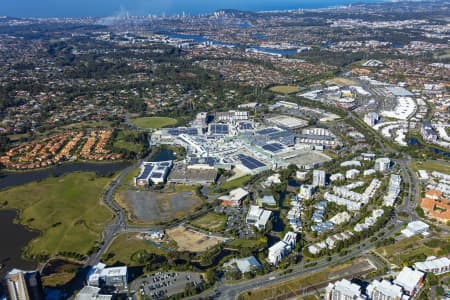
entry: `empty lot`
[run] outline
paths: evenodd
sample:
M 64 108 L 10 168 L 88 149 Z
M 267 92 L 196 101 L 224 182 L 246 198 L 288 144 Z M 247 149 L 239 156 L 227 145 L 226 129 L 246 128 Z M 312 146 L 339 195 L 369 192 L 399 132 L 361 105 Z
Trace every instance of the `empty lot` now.
M 174 240 L 178 246 L 178 250 L 181 251 L 200 252 L 205 251 L 214 246 L 218 244 L 224 240 L 224 238 L 208 235 L 195 231 L 187 229 L 183 226 L 179 226 L 166 231 L 170 239 Z
M 183 217 L 194 211 L 197 207 L 201 205 L 202 201 L 195 195 L 193 191 L 182 191 L 169 193 L 165 192 L 164 193 L 149 191 L 143 191 L 127 190 L 122 193 L 122 197 L 128 209 L 131 209 L 130 213 L 132 221 L 151 223 L 166 222 L 174 219 Z

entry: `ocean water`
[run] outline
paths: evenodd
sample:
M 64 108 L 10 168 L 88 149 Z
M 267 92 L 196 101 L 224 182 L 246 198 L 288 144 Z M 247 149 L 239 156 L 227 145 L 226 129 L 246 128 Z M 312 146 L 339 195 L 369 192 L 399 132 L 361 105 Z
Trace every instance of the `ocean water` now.
M 306 8 L 304 9 L 326 7 L 338 5 L 345 5 L 357 2 L 376 2 L 379 0 L 0 0 L 0 16 L 28 17 L 78 17 L 91 16 L 102 17 L 123 15 L 127 13 L 131 15 L 147 15 L 151 14 L 162 15 L 169 15 L 184 14 L 195 15 L 205 13 L 209 13 L 219 9 L 235 9 L 251 11 L 291 9 Z

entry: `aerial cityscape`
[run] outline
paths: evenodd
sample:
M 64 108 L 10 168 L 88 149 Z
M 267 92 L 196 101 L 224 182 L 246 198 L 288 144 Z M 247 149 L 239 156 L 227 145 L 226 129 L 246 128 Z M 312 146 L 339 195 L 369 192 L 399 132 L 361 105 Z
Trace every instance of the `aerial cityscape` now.
M 24 300 L 177 299 L 284 299 L 369 300 L 450 299 L 450 0 L 346 1 L 159 1 L 101 2 L 6 0 L 0 10 L 0 60 L 0 299 Z

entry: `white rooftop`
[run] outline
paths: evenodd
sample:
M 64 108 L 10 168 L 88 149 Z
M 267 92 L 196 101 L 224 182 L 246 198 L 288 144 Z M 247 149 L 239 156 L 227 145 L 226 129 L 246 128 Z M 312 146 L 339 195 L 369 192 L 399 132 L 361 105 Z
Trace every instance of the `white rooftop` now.
M 400 273 L 399 273 L 394 281 L 394 283 L 404 288 L 405 290 L 410 292 L 414 290 L 420 283 L 424 275 L 424 273 L 420 271 L 407 267 L 404 267 Z
M 403 293 L 402 289 L 400 286 L 393 284 L 389 281 L 385 280 L 379 281 L 375 280 L 371 282 L 371 283 L 367 288 L 367 289 L 369 296 L 373 297 L 372 293 L 375 289 L 376 290 L 382 294 L 387 297 L 391 297 L 391 299 L 399 299 L 402 297 Z

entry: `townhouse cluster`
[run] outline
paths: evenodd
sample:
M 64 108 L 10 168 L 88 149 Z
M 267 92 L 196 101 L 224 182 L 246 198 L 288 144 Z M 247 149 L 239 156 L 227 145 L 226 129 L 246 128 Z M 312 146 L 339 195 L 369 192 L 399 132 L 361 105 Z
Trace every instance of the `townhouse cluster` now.
M 70 133 L 64 133 L 55 135 L 37 142 L 32 142 L 14 147 L 6 152 L 0 159 L 0 163 L 9 169 L 32 169 L 50 166 L 65 161 L 72 161 L 81 158 L 91 160 L 116 160 L 121 158 L 122 154 L 115 154 L 107 147 L 112 135 L 112 130 L 93 130 L 89 132 L 81 131 L 77 131 Z

